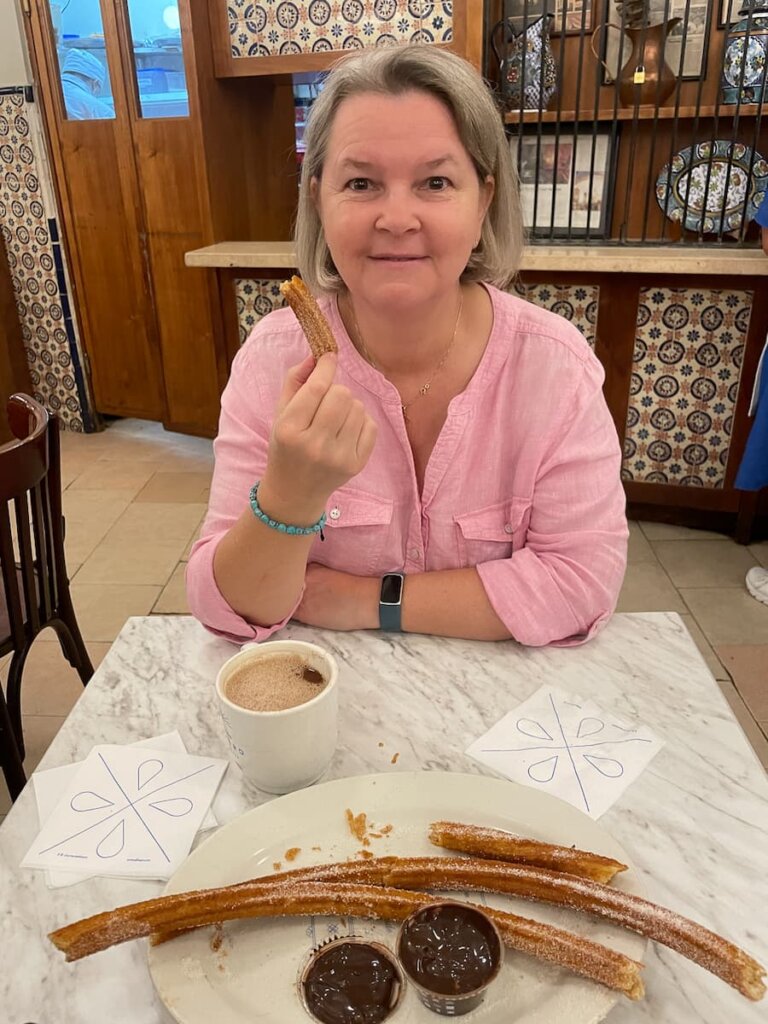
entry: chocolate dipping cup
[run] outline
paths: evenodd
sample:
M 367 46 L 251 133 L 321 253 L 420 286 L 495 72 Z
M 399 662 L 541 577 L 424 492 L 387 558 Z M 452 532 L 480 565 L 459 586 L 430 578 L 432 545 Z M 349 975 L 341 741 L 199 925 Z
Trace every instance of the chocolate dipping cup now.
M 474 1010 L 483 1002 L 488 988 L 498 975 L 503 961 L 504 947 L 499 931 L 493 921 L 479 909 L 457 901 L 437 901 L 415 911 L 404 920 L 399 930 L 395 948 L 401 965 L 409 981 L 416 991 L 423 1004 L 432 1011 L 443 1016 L 460 1016 Z M 492 963 L 490 971 L 480 984 L 465 992 L 445 993 L 437 991 L 426 982 L 423 974 L 417 976 L 410 970 L 408 957 L 404 957 L 404 946 L 414 925 L 430 921 L 435 916 L 435 912 L 444 909 L 458 909 L 482 933 L 488 942 Z
M 299 997 L 303 1007 L 311 1020 L 324 1024 L 324 1018 L 317 1016 L 308 1003 L 306 988 L 306 982 L 312 969 L 320 958 L 344 944 L 355 944 L 371 948 L 393 968 L 395 980 L 385 1016 L 380 1019 L 389 1023 L 401 1003 L 406 983 L 403 971 L 394 953 L 386 946 L 378 942 L 358 936 L 348 935 L 327 940 L 319 946 L 311 950 L 304 959 L 299 969 L 297 983 Z

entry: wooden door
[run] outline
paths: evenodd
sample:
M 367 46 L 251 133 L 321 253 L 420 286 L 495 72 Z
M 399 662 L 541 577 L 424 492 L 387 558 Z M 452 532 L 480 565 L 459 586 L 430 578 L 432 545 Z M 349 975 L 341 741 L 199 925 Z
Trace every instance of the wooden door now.
M 225 360 L 217 356 L 217 341 L 222 333 L 217 317 L 218 299 L 209 273 L 187 269 L 184 262 L 185 252 L 208 243 L 204 225 L 208 187 L 204 171 L 198 97 L 194 84 L 196 77 L 195 47 L 187 3 L 180 4 L 182 53 L 175 56 L 186 86 L 179 91 L 175 113 L 158 111 L 140 92 L 131 16 L 151 8 L 134 0 L 119 0 L 115 7 L 133 156 L 146 238 L 146 248 L 165 392 L 165 425 L 174 430 L 212 435 L 216 432 L 220 407 L 220 394 L 226 381 Z M 187 94 L 187 113 L 183 111 L 182 92 Z
M 207 244 L 201 226 L 198 183 L 195 173 L 195 141 L 190 119 L 158 120 L 138 118 L 134 125 L 135 150 L 144 217 L 166 397 L 166 426 L 174 430 L 212 435 L 216 432 L 220 407 L 220 393 L 225 382 L 217 364 L 217 332 L 212 316 L 215 297 L 211 295 L 212 276 L 204 270 L 186 268 L 184 253 Z
M 87 355 L 96 407 L 100 413 L 156 419 L 164 418 L 164 392 L 145 251 L 147 242 L 141 214 L 123 77 L 120 70 L 114 10 L 108 3 L 101 8 L 115 112 L 114 118 L 79 120 L 68 117 L 60 84 L 59 63 L 47 0 L 34 0 L 30 7 L 29 34 L 37 72 L 65 234 L 64 241 L 71 271 L 82 337 Z

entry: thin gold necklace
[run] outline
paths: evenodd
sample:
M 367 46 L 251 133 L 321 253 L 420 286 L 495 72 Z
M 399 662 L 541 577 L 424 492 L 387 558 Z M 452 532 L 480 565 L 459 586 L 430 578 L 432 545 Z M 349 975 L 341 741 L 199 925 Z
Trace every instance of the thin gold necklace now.
M 433 383 L 445 364 L 456 340 L 459 325 L 463 308 L 463 292 L 460 292 L 460 300 L 454 328 L 451 340 L 429 379 L 408 402 L 401 402 L 401 408 L 405 422 L 410 422 L 406 411 L 420 398 L 426 396 L 430 390 Z M 356 336 L 361 353 L 368 363 L 385 376 L 384 372 L 369 353 L 365 345 L 352 302 L 350 300 L 350 307 Z

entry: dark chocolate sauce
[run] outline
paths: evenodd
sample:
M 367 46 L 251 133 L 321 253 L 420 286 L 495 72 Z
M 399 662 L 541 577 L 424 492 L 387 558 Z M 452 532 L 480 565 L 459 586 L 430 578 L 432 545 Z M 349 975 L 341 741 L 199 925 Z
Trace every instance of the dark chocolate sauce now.
M 339 941 L 316 957 L 303 982 L 307 1005 L 314 1016 L 325 1024 L 377 1024 L 385 1020 L 396 1003 L 400 987 L 400 979 L 392 962 L 380 951 L 368 944 Z
M 471 992 L 484 985 L 495 972 L 501 953 L 496 934 L 488 921 L 478 912 L 453 905 L 426 908 L 414 917 L 403 930 L 398 949 L 399 958 L 407 974 L 417 983 L 433 992 L 446 995 L 458 995 Z

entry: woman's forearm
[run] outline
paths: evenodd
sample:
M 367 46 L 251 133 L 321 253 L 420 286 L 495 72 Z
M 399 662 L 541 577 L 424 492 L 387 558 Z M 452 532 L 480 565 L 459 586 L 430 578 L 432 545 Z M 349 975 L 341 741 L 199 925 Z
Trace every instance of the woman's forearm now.
M 494 611 L 476 569 L 466 569 L 436 571 L 406 576 L 402 606 L 402 626 L 405 631 L 449 637 L 492 641 L 510 639 L 510 633 Z
M 309 552 L 317 535 L 290 535 L 274 530 L 257 518 L 247 505 L 244 512 L 217 545 L 213 565 L 217 587 L 231 608 L 250 623 L 260 626 L 271 626 L 285 618 L 295 607 L 303 586 Z M 299 509 L 294 505 L 286 506 L 264 483 L 259 489 L 259 503 L 263 511 L 277 521 L 301 526 L 310 525 L 318 520 L 323 510 L 322 506 Z

